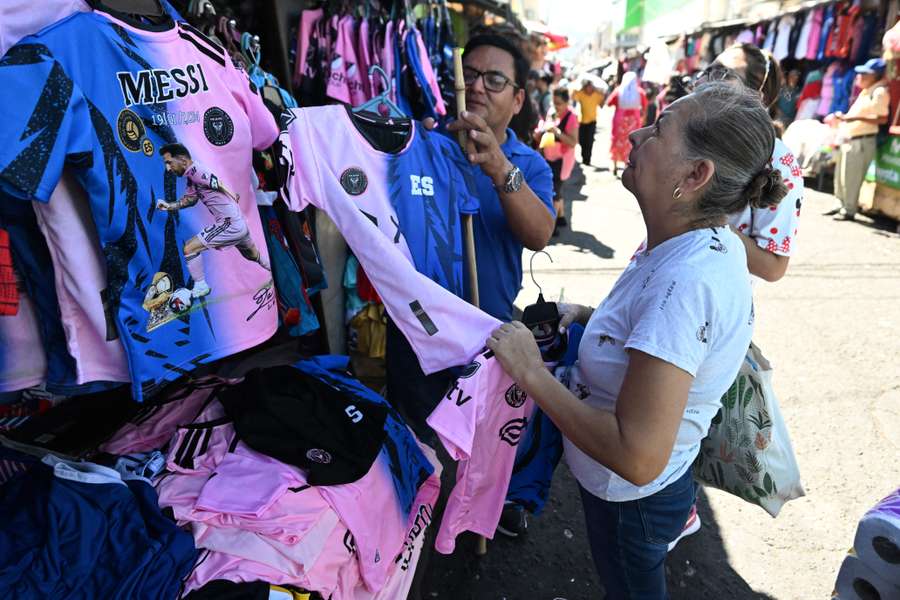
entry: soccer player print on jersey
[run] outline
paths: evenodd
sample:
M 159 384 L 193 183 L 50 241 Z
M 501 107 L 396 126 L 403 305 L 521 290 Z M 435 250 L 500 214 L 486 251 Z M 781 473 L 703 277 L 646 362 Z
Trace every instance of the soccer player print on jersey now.
M 206 280 L 202 253 L 210 249 L 222 250 L 234 246 L 246 260 L 254 262 L 267 271 L 271 271 L 269 261 L 261 252 L 251 237 L 248 227 L 238 203 L 240 196 L 232 192 L 227 185 L 214 174 L 192 159 L 190 152 L 180 143 L 163 145 L 159 150 L 167 171 L 188 180 L 187 189 L 184 195 L 175 202 L 157 201 L 157 209 L 165 211 L 178 211 L 190 208 L 201 202 L 208 210 L 214 221 L 188 240 L 182 248 L 188 270 L 193 280 L 190 295 L 192 299 L 200 299 L 212 292 Z

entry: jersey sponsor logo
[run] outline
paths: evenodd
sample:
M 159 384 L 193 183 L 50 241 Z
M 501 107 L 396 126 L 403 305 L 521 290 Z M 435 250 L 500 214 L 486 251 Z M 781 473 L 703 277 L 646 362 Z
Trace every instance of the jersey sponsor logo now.
M 463 389 L 459 388 L 459 381 L 455 380 L 451 385 L 445 397 L 447 399 L 455 402 L 457 406 L 462 406 L 473 398 L 470 396 L 466 396 Z
M 203 125 L 204 133 L 208 141 L 214 145 L 219 146 L 223 146 L 229 143 L 233 137 L 234 131 L 234 125 L 230 116 L 222 109 L 218 107 L 212 107 L 205 111 L 203 119 Z
M 411 191 L 411 195 L 416 196 L 434 196 L 433 178 L 429 176 L 410 175 Z
M 142 70 L 135 73 L 124 71 L 116 72 L 125 107 L 137 104 L 151 104 L 164 103 L 191 95 L 207 92 L 209 88 L 201 64 L 197 63 L 181 68 Z
M 515 382 L 508 389 L 505 394 L 505 399 L 508 405 L 513 408 L 518 408 L 525 404 L 527 397 L 526 392 L 520 388 Z
M 475 361 L 462 368 L 462 370 L 458 376 L 459 378 L 463 379 L 470 378 L 480 369 L 481 363 Z
M 117 118 L 117 131 L 120 142 L 126 149 L 132 152 L 138 152 L 142 150 L 141 140 L 145 137 L 146 129 L 140 117 L 134 112 L 128 109 L 123 109 L 119 114 Z
M 340 183 L 347 193 L 354 196 L 362 194 L 367 188 L 368 183 L 366 174 L 360 169 L 356 167 L 351 167 L 344 170 L 340 177 Z
M 326 450 L 317 448 L 313 448 L 306 452 L 306 456 L 310 461 L 321 464 L 330 464 L 332 461 L 332 456 Z
M 527 425 L 527 419 L 523 417 L 513 419 L 507 422 L 500 428 L 499 435 L 501 440 L 514 447 L 518 444 Z
M 363 420 L 363 413 L 354 405 L 349 405 L 345 408 L 345 412 L 349 418 L 350 417 L 353 423 L 358 423 Z

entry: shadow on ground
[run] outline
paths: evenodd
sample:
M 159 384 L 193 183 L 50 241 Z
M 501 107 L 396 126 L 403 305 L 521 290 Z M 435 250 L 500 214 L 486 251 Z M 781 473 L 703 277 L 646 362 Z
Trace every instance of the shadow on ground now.
M 550 499 L 542 516 L 529 518 L 529 531 L 523 539 L 513 540 L 499 536 L 488 544 L 488 555 L 475 557 L 475 538 L 460 538 L 457 553 L 451 556 L 434 555 L 425 583 L 423 599 L 484 600 L 602 600 L 605 595 L 595 573 L 585 533 L 584 519 L 575 481 L 564 463 L 557 470 Z M 667 579 L 671 600 L 773 600 L 768 596 L 754 591 L 729 564 L 717 522 L 709 507 L 705 494 L 701 491 L 699 504 L 702 526 L 700 532 L 681 541 L 667 560 Z
M 586 181 L 582 165 L 576 165 L 569 180 L 563 183 L 562 193 L 565 209 L 565 213 L 569 219 L 568 226 L 560 228 L 557 235 L 550 239 L 549 246 L 562 244 L 577 247 L 581 253 L 591 253 L 603 259 L 612 259 L 615 255 L 614 249 L 606 245 L 594 235 L 581 230 L 578 223 L 571 220 L 573 202 L 590 200 L 582 191 Z

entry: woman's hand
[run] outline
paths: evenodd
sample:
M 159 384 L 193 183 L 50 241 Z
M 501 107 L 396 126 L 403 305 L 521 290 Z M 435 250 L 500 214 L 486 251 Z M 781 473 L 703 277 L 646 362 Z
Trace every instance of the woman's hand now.
M 578 323 L 585 326 L 593 313 L 593 309 L 583 305 L 563 303 L 559 302 L 557 307 L 561 317 L 559 328 L 561 334 L 565 331 L 574 323 Z
M 494 353 L 504 370 L 516 383 L 521 383 L 530 372 L 545 369 L 539 349 L 531 331 L 521 322 L 516 321 L 504 324 L 492 333 L 485 344 Z

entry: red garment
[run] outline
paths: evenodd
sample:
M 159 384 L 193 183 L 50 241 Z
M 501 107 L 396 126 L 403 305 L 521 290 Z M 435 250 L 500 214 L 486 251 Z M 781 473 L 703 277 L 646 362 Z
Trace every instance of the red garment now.
M 826 46 L 825 56 L 833 58 L 846 58 L 849 54 L 854 21 L 859 15 L 860 9 L 857 5 L 849 6 L 845 4 L 837 9 L 833 28 L 829 35 Z
M 798 107 L 804 100 L 811 99 L 816 99 L 821 97 L 822 89 L 822 79 L 808 83 L 804 86 L 798 99 Z
M 375 289 L 361 266 L 357 266 L 357 293 L 361 300 L 365 302 L 371 302 L 381 304 L 382 300 Z
M 0 228 L 0 316 L 15 316 L 18 312 L 18 306 L 19 302 L 16 278 L 13 268 L 12 257 L 10 250 L 9 236 L 6 230 Z

